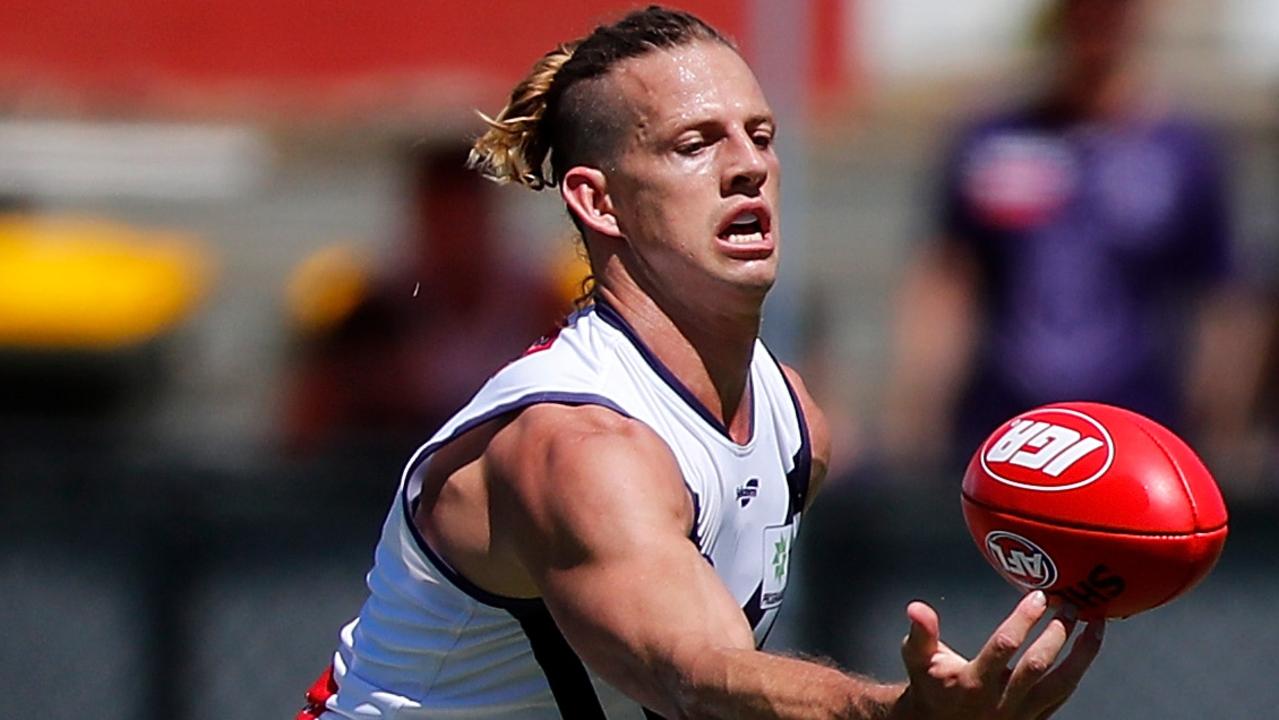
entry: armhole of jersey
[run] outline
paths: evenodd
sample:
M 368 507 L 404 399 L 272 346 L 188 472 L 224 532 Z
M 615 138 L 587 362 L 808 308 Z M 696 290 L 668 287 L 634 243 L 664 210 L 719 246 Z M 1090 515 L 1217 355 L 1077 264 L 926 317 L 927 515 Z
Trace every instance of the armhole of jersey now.
M 702 544 L 704 539 L 701 532 L 702 524 L 702 508 L 699 494 L 694 489 L 686 478 L 682 478 L 684 486 L 689 494 L 693 507 L 693 521 L 688 536 L 700 553 L 713 565 L 713 562 L 707 553 L 703 551 Z
M 627 418 L 632 417 L 613 401 L 601 395 L 586 393 L 549 391 L 532 393 L 494 407 L 462 423 L 449 434 L 422 447 L 412 457 L 403 472 L 397 502 L 419 551 L 443 576 L 471 598 L 485 605 L 508 610 L 530 609 L 541 604 L 540 598 L 515 598 L 489 592 L 471 582 L 431 548 L 414 521 L 414 515 L 420 490 L 420 478 L 415 474 L 438 449 L 471 430 L 500 416 L 538 404 L 556 404 L 573 406 L 594 405 L 605 407 Z
M 812 450 L 808 426 L 802 405 L 797 394 L 779 360 L 765 347 L 768 355 L 788 392 L 796 421 L 800 443 L 792 459 L 792 469 L 785 475 L 790 492 L 790 500 L 786 518 L 788 523 L 804 510 L 811 481 L 812 465 Z

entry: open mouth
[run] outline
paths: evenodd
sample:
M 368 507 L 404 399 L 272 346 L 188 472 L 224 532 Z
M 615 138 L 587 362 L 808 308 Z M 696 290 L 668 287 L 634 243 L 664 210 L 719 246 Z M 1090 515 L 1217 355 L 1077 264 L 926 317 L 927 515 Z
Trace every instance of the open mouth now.
M 720 234 L 720 238 L 734 244 L 745 244 L 762 241 L 764 229 L 762 221 L 755 213 L 747 211 L 736 216 Z
M 767 211 L 762 209 L 745 209 L 733 215 L 729 222 L 719 231 L 718 238 L 729 245 L 746 247 L 765 244 L 768 239 L 769 223 Z

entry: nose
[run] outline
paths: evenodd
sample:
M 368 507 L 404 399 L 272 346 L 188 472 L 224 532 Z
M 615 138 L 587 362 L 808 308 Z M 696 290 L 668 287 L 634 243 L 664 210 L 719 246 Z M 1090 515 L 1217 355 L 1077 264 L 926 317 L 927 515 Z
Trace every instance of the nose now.
M 748 133 L 743 131 L 734 135 L 729 144 L 729 150 L 725 167 L 723 189 L 726 194 L 741 193 L 756 194 L 769 176 L 769 164 L 766 156 L 767 150 L 759 147 Z

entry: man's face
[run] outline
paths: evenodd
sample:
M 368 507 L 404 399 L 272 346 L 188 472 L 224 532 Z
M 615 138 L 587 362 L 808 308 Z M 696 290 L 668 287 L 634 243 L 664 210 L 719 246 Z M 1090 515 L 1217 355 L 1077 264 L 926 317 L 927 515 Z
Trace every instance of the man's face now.
M 1146 12 L 1145 3 L 1141 0 L 1065 0 L 1062 33 L 1063 43 L 1069 62 L 1094 71 L 1108 70 L 1121 63 L 1137 44 Z
M 611 77 L 631 115 L 615 164 L 607 170 L 608 188 L 621 231 L 629 243 L 632 275 L 649 293 L 678 295 L 682 302 L 715 303 L 733 298 L 759 303 L 776 277 L 778 257 L 779 163 L 773 147 L 775 128 L 772 113 L 750 69 L 735 51 L 718 43 L 701 42 L 674 49 L 655 51 L 618 65 Z

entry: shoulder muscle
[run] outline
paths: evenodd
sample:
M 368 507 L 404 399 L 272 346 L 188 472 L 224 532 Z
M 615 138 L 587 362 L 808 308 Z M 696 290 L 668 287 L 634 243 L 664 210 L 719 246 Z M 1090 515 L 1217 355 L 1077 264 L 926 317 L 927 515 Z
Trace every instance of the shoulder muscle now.
M 691 501 L 675 458 L 664 441 L 646 425 L 602 407 L 541 405 L 527 409 L 495 437 L 488 450 L 490 483 L 494 490 L 494 511 L 507 523 L 522 554 L 548 548 L 547 541 L 570 543 L 594 553 L 607 552 L 611 544 L 631 532 L 671 532 L 686 536 L 694 521 Z

